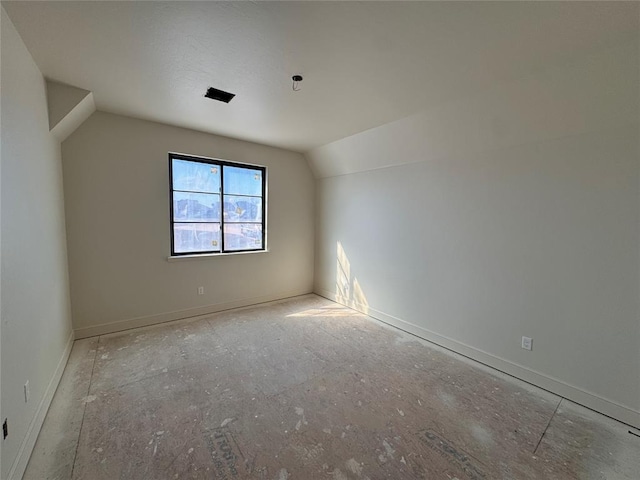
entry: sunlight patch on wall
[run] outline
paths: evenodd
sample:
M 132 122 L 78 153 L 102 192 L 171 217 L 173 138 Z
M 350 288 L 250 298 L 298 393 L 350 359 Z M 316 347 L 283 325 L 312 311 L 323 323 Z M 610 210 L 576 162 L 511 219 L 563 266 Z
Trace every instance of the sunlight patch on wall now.
M 357 278 L 352 274 L 351 264 L 343 247 L 339 240 L 337 246 L 336 287 L 336 301 L 362 312 L 368 315 L 369 309 L 369 304 Z

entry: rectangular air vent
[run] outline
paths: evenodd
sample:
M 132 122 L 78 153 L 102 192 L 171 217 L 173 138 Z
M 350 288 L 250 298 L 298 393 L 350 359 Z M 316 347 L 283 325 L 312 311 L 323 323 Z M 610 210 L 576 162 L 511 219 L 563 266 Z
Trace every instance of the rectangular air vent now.
M 235 94 L 230 93 L 211 87 L 210 86 L 204 96 L 211 99 L 220 101 L 225 103 L 229 103 L 235 96 Z

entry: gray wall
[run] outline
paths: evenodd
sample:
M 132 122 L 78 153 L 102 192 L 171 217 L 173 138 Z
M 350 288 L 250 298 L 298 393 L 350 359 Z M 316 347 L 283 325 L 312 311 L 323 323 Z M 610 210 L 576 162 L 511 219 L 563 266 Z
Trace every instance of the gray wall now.
M 96 112 L 62 144 L 73 323 L 78 337 L 101 333 L 311 292 L 313 284 L 313 213 L 314 179 L 307 163 L 300 154 L 246 142 L 101 112 Z M 168 261 L 170 247 L 168 157 L 170 151 L 268 166 L 268 252 Z M 204 286 L 205 295 L 197 295 L 198 286 Z
M 639 263 L 638 38 L 637 30 L 626 43 L 591 52 L 476 96 L 465 97 L 411 117 L 349 137 L 309 152 L 307 157 L 317 176 L 315 292 L 368 312 L 381 319 L 635 425 L 640 425 L 640 370 Z M 520 349 L 521 336 L 533 337 L 533 352 Z
M 71 345 L 71 320 L 69 302 L 61 162 L 59 142 L 49 133 L 45 81 L 3 8 L 1 12 L 2 71 L 1 76 L 2 133 L 1 156 L 1 259 L 0 288 L 2 292 L 1 385 L 2 419 L 9 418 L 9 437 L 2 442 L 1 478 L 7 479 L 10 471 L 20 478 L 27 461 Z M 23 386 L 28 379 L 32 396 L 27 404 L 24 399 Z

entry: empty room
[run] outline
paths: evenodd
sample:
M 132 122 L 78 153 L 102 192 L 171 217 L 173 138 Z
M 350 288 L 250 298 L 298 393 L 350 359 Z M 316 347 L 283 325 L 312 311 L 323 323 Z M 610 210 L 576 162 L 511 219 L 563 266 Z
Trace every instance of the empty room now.
M 336 480 L 640 479 L 640 2 L 325 1 L 2 1 L 1 5 L 0 310 L 0 479 L 5 480 L 163 480 L 167 479 Z

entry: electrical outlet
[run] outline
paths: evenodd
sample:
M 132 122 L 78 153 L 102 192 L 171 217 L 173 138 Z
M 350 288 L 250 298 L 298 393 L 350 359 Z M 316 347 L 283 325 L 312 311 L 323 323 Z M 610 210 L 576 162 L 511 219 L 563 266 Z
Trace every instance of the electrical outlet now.
M 3 439 L 6 439 L 8 435 L 8 420 L 6 417 L 3 423 Z
M 27 379 L 27 381 L 24 385 L 24 397 L 25 403 L 28 403 L 30 395 L 30 389 L 29 382 Z
M 523 349 L 530 350 L 531 352 L 532 348 L 532 338 L 524 336 L 522 338 L 522 343 L 521 345 Z
M 204 293 L 204 287 L 200 286 L 199 288 L 198 286 L 198 295 L 203 295 Z

